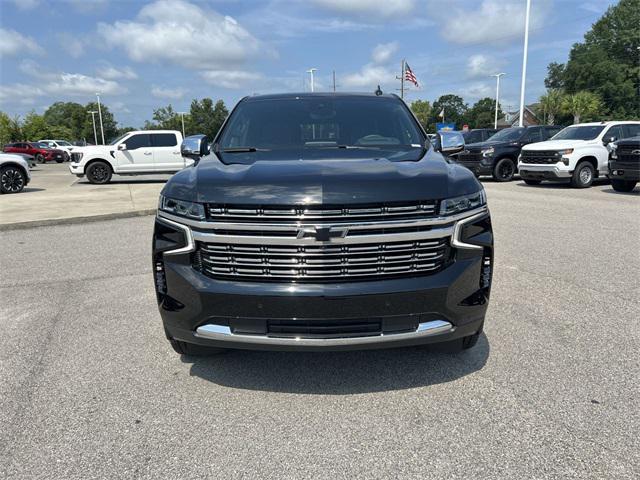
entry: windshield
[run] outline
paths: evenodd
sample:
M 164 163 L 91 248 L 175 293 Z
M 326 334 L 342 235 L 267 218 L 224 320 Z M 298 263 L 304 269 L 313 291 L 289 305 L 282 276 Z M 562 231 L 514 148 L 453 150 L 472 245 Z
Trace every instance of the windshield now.
M 515 127 L 513 128 L 508 128 L 500 131 L 494 135 L 490 137 L 489 141 L 516 141 L 520 139 L 523 134 L 527 129 L 523 127 Z
M 57 140 L 59 141 L 56 141 L 58 145 L 65 146 L 71 146 L 71 144 L 69 142 L 65 141 Z
M 463 136 L 466 144 L 473 143 L 477 143 L 482 141 L 482 132 L 480 131 L 468 131 L 463 133 Z
M 598 137 L 605 127 L 602 125 L 598 125 L 594 126 L 574 126 L 568 127 L 562 130 L 551 139 L 555 140 L 561 140 L 565 139 L 570 140 L 592 140 Z
M 128 132 L 118 137 L 109 143 L 109 145 L 115 145 L 118 143 L 125 137 L 130 133 Z
M 307 97 L 251 100 L 240 103 L 233 113 L 219 140 L 219 150 L 228 152 L 251 149 L 251 151 L 293 149 L 330 149 L 334 148 L 353 149 L 386 149 L 393 150 L 422 149 L 424 144 L 423 136 L 403 103 L 396 98 L 380 97 L 319 97 Z
M 39 142 L 35 142 L 31 144 L 36 148 L 47 149 L 49 149 L 50 148 L 48 144 L 47 143 Z

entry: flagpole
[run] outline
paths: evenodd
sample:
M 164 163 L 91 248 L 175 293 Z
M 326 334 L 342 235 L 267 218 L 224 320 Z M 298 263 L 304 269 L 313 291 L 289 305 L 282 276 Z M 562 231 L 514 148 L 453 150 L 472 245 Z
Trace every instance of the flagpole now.
M 404 97 L 404 87 L 405 67 L 405 59 L 402 59 L 401 66 L 401 77 L 400 75 L 401 82 L 401 99 L 405 98 Z

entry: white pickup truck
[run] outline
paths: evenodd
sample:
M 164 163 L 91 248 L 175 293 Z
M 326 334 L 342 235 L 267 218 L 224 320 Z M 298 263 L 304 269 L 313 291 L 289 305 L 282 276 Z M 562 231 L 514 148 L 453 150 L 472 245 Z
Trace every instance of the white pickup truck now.
M 527 145 L 522 148 L 519 158 L 518 170 L 521 177 L 528 185 L 538 185 L 543 180 L 557 181 L 562 180 L 570 180 L 572 186 L 579 188 L 585 188 L 590 186 L 595 178 L 608 176 L 608 167 L 609 151 L 606 145 L 621 139 L 640 135 L 640 121 L 610 121 L 605 122 L 576 124 L 565 128 L 547 141 Z
M 131 131 L 114 140 L 108 145 L 100 145 L 75 148 L 72 153 L 69 169 L 71 173 L 79 177 L 86 175 L 89 182 L 96 184 L 104 184 L 109 182 L 113 174 L 124 175 L 132 175 L 166 173 L 174 173 L 193 163 L 192 159 L 182 157 L 180 147 L 183 139 L 180 131 L 164 130 L 150 130 L 148 131 Z

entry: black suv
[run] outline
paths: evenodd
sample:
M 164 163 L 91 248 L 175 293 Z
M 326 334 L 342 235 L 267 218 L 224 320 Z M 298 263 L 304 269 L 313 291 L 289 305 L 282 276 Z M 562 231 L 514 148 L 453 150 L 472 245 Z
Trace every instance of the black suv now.
M 157 298 L 167 337 L 178 354 L 208 353 L 221 348 L 307 350 L 379 348 L 442 342 L 457 350 L 474 346 L 482 330 L 491 286 L 493 255 L 492 226 L 483 188 L 470 171 L 445 159 L 441 153 L 460 151 L 464 142 L 457 131 L 439 134 L 433 146 L 405 103 L 395 95 L 339 94 L 312 93 L 245 97 L 237 104 L 211 145 L 203 135 L 186 138 L 181 147 L 182 154 L 198 161 L 172 177 L 162 191 L 154 229 L 153 260 Z
M 490 137 L 486 142 L 467 144 L 464 151 L 455 156 L 456 161 L 468 168 L 477 176 L 484 175 L 490 175 L 497 181 L 504 182 L 512 180 L 517 171 L 518 157 L 523 146 L 532 143 L 541 142 L 547 140 L 560 131 L 563 127 L 557 126 L 532 126 L 528 127 L 513 127 L 502 130 Z
M 609 176 L 614 190 L 622 192 L 631 192 L 640 180 L 640 136 L 636 136 L 631 138 L 620 140 L 610 145 L 609 166 Z
M 491 137 L 499 131 L 496 129 L 474 129 L 463 132 L 463 136 L 466 144 L 478 143 L 486 141 Z

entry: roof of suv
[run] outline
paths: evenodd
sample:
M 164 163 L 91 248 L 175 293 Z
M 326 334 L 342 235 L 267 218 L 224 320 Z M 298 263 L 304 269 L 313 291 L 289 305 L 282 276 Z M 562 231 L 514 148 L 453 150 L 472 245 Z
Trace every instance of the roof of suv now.
M 640 123 L 640 121 L 605 121 L 601 122 L 591 122 L 569 125 L 569 127 L 584 126 L 598 126 L 603 125 L 605 126 L 615 124 L 636 124 Z
M 263 100 L 286 99 L 306 98 L 323 97 L 363 97 L 386 98 L 400 99 L 396 94 L 386 94 L 378 95 L 372 92 L 324 92 L 303 92 L 301 93 L 291 93 L 269 94 L 248 96 L 243 98 L 243 101 L 256 101 Z

